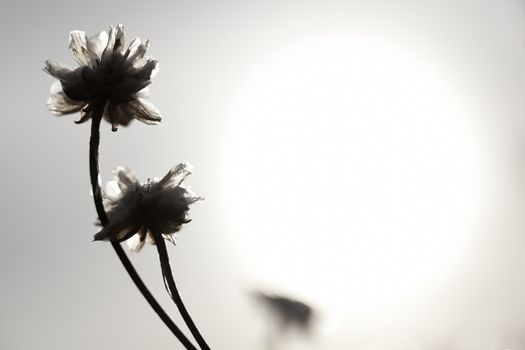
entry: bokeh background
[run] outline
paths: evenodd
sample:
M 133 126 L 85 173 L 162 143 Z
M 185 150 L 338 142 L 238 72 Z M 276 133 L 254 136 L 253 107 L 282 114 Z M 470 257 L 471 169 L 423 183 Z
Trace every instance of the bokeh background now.
M 176 247 L 169 247 L 175 276 L 191 314 L 214 349 L 263 349 L 269 322 L 252 301 L 249 291 L 260 290 L 293 296 L 316 307 L 316 329 L 310 337 L 289 339 L 282 349 L 524 350 L 525 346 L 524 166 L 525 162 L 525 4 L 522 0 L 188 1 L 60 1 L 32 2 L 7 0 L 0 5 L 2 59 L 0 88 L 2 107 L 1 146 L 0 349 L 174 349 L 181 348 L 138 293 L 107 242 L 91 243 L 96 215 L 90 193 L 88 162 L 89 124 L 73 125 L 76 116 L 53 117 L 44 106 L 53 79 L 41 71 L 45 58 L 75 65 L 66 47 L 69 30 L 80 29 L 91 35 L 120 22 L 125 25 L 128 37 L 151 38 L 150 54 L 159 60 L 161 69 L 152 86 L 152 100 L 165 117 L 160 125 L 152 127 L 137 122 L 112 134 L 108 124 L 102 126 L 101 167 L 103 182 L 111 179 L 111 169 L 120 164 L 134 170 L 140 179 L 163 175 L 172 165 L 187 159 L 196 169 L 187 182 L 195 192 L 207 198 L 190 209 L 193 221 L 182 230 Z M 180 320 L 163 287 L 155 249 L 149 247 L 131 257 L 144 279 L 171 315 Z

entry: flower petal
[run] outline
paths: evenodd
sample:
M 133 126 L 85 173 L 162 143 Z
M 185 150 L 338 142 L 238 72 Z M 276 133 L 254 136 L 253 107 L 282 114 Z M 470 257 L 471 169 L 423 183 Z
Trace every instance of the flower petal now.
M 149 230 L 148 231 L 146 235 L 146 241 L 148 244 L 155 245 L 155 240 L 153 236 Z
M 125 38 L 125 34 L 123 25 L 122 24 L 118 24 L 116 28 L 115 41 L 113 48 L 114 52 L 115 51 L 123 52 Z
M 121 197 L 122 193 L 117 181 L 115 180 L 111 180 L 113 181 L 109 181 L 105 184 L 103 192 L 103 196 L 111 201 L 115 202 L 116 201 Z
M 138 252 L 142 249 L 145 243 L 145 237 L 142 237 L 142 236 L 139 231 L 139 233 L 138 233 L 134 235 L 126 241 L 128 247 L 131 251 Z
M 122 24 L 120 24 L 115 27 L 114 26 L 110 26 L 107 43 L 101 58 L 102 61 L 108 60 L 112 55 L 114 51 L 122 52 L 123 47 L 124 43 L 124 29 Z
M 136 93 L 135 92 L 135 97 L 138 98 L 142 99 L 146 99 L 151 97 L 151 90 L 149 86 L 146 86 L 146 87 Z
M 73 100 L 66 96 L 62 89 L 61 82 L 57 81 L 51 85 L 51 95 L 46 102 L 49 109 L 52 113 L 58 115 L 62 115 L 77 112 L 81 110 L 86 103 L 85 101 L 77 101 Z
M 110 26 L 107 43 L 105 48 L 101 56 L 101 61 L 106 61 L 112 56 L 113 52 L 113 48 L 115 43 L 116 37 L 116 28 L 112 26 Z
M 150 79 L 153 79 L 158 73 L 160 69 L 160 65 L 158 61 L 153 59 L 152 57 L 149 57 L 148 60 L 150 59 L 155 61 L 155 65 L 150 74 Z
M 139 98 L 131 101 L 127 103 L 121 105 L 128 113 L 136 119 L 146 124 L 152 125 L 156 124 L 161 121 L 161 117 L 160 112 L 153 104 L 148 101 L 144 99 Z
M 114 239 L 120 242 L 121 241 L 129 239 L 133 235 L 140 229 L 140 223 L 133 222 L 132 220 L 124 220 L 120 217 L 115 220 L 107 225 L 100 231 L 94 235 L 94 241 L 103 240 L 109 240 Z
M 115 103 L 111 101 L 106 105 L 103 116 L 105 120 L 112 124 L 112 131 L 117 131 L 119 125 L 127 126 L 134 118 L 122 108 L 122 104 Z
M 80 118 L 74 122 L 77 124 L 81 124 L 87 121 L 91 118 L 92 114 L 91 113 L 92 111 L 90 106 L 88 105 L 80 110 Z
M 184 195 L 188 204 L 192 204 L 198 201 L 206 199 L 204 198 L 206 197 L 196 195 L 189 187 L 185 187 L 185 193 Z M 183 187 L 182 185 L 181 183 L 181 187 Z
M 71 32 L 69 36 L 69 49 L 72 54 L 79 65 L 92 65 L 91 59 L 89 56 L 89 52 L 87 43 L 88 43 L 87 37 L 85 32 L 76 30 Z
M 163 238 L 167 241 L 176 246 L 177 244 L 177 234 L 175 233 L 171 233 L 173 234 L 163 234 Z
M 114 178 L 117 183 L 119 188 L 122 193 L 134 189 L 138 185 L 138 181 L 134 173 L 130 169 L 120 166 L 113 169 L 113 174 Z
M 101 31 L 101 32 L 90 38 L 87 43 L 87 47 L 92 59 L 92 64 L 96 64 L 100 63 L 101 58 L 102 54 L 108 43 L 108 35 L 107 31 Z
M 71 69 L 62 64 L 58 63 L 48 60 L 46 60 L 45 63 L 43 70 L 55 78 L 61 80 L 65 80 L 69 78 L 74 70 Z
M 149 46 L 149 40 L 141 41 L 140 38 L 135 38 L 131 43 L 127 51 L 126 52 L 125 57 L 136 67 L 140 66 L 143 64 L 142 60 Z
M 159 68 L 158 61 L 150 57 L 150 58 L 147 59 L 146 63 L 140 67 L 137 67 L 135 72 L 133 73 L 133 77 L 138 80 L 149 80 L 158 72 Z
M 61 92 L 59 91 L 63 91 L 62 86 L 60 82 L 61 81 L 56 81 L 51 85 L 50 90 L 50 94 L 55 94 Z
M 185 161 L 171 168 L 168 172 L 158 183 L 161 188 L 168 187 L 174 187 L 179 186 L 182 182 L 188 175 L 192 174 L 193 167 L 191 166 L 189 162 Z

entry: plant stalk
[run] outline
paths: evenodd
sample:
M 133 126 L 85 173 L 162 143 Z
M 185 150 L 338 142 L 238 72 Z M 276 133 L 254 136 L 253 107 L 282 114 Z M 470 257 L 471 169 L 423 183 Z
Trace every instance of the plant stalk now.
M 99 182 L 99 155 L 100 131 L 100 125 L 106 100 L 100 100 L 95 103 L 92 112 L 92 119 L 90 143 L 89 155 L 90 177 L 94 201 L 97 213 L 100 221 L 103 226 L 107 225 L 108 219 L 103 203 L 102 193 Z M 112 246 L 127 272 L 137 287 L 149 304 L 159 317 L 183 345 L 187 350 L 198 350 L 181 331 L 165 312 L 153 296 L 141 279 L 122 247 L 120 243 L 115 240 L 111 240 Z
M 165 286 L 169 294 L 176 305 L 177 306 L 182 317 L 198 344 L 202 350 L 210 350 L 210 348 L 200 333 L 188 312 L 181 298 L 174 280 L 164 239 L 161 232 L 156 229 L 152 231 L 159 256 Z

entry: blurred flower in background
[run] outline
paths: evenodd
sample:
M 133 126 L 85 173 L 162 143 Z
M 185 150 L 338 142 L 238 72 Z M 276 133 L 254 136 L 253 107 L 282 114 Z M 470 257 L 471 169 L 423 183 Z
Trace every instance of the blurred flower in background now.
M 144 98 L 148 96 L 147 88 L 158 67 L 157 61 L 150 57 L 146 57 L 145 53 L 149 45 L 149 40 L 142 41 L 138 38 L 133 39 L 127 50 L 124 50 L 124 30 L 122 25 L 117 25 L 88 39 L 84 31 L 71 31 L 69 38 L 69 48 L 76 61 L 80 66 L 75 69 L 70 69 L 63 65 L 47 60 L 45 64 L 44 70 L 59 81 L 55 82 L 51 88 L 51 95 L 47 102 L 47 106 L 54 114 L 59 115 L 81 112 L 81 118 L 75 123 L 82 123 L 90 119 L 92 110 L 97 102 L 105 104 L 103 117 L 112 124 L 112 130 L 116 131 L 119 125 L 128 125 L 134 118 L 146 124 L 154 124 L 161 121 L 161 116 L 159 110 Z
M 293 330 L 299 331 L 301 335 L 311 334 L 314 319 L 316 313 L 310 305 L 294 299 L 280 295 L 274 294 L 270 294 L 255 290 L 252 294 L 256 301 L 266 309 L 270 317 L 267 332 L 266 346 L 268 350 L 283 348 L 286 341 L 286 337 Z

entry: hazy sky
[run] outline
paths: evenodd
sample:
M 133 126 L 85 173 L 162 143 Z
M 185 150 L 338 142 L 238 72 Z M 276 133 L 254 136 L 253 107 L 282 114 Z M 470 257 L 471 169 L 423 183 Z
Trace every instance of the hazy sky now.
M 0 8 L 3 59 L 1 93 L 4 112 L 0 152 L 2 161 L 1 206 L 3 229 L 0 251 L 0 349 L 177 349 L 181 347 L 146 304 L 126 274 L 108 243 L 92 241 L 96 216 L 90 193 L 88 166 L 89 123 L 75 126 L 76 115 L 55 118 L 44 105 L 53 79 L 41 70 L 46 58 L 75 65 L 66 45 L 69 31 L 80 28 L 90 35 L 122 22 L 128 38 L 151 38 L 150 54 L 160 61 L 160 70 L 152 86 L 152 100 L 164 116 L 160 126 L 147 126 L 137 122 L 112 134 L 107 123 L 102 124 L 101 173 L 104 182 L 111 179 L 111 170 L 119 164 L 133 169 L 141 180 L 162 175 L 172 166 L 187 159 L 196 169 L 187 182 L 205 201 L 195 204 L 189 213 L 193 221 L 182 230 L 176 247 L 170 247 L 173 270 L 188 308 L 213 349 L 264 349 L 265 321 L 247 295 L 255 288 L 293 295 L 317 307 L 319 328 L 311 343 L 291 340 L 286 349 L 520 350 L 525 346 L 524 196 L 525 70 L 525 4 L 519 0 L 363 1 L 119 1 L 103 2 L 51 1 L 39 3 L 4 1 Z M 177 314 L 162 285 L 156 250 L 149 246 L 131 257 L 147 284 L 171 314 Z

